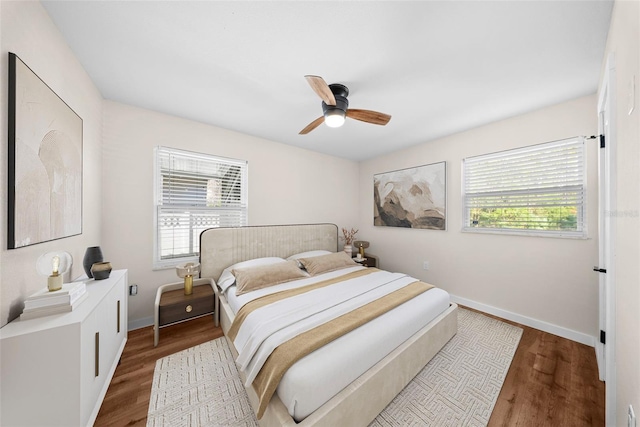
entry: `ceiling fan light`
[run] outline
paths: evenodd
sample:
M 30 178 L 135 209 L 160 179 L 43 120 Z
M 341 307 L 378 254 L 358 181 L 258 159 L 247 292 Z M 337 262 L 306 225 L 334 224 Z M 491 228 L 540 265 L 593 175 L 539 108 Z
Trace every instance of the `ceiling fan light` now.
M 345 120 L 345 112 L 339 109 L 335 109 L 326 112 L 325 117 L 325 122 L 327 126 L 334 128 L 340 127 L 344 124 Z

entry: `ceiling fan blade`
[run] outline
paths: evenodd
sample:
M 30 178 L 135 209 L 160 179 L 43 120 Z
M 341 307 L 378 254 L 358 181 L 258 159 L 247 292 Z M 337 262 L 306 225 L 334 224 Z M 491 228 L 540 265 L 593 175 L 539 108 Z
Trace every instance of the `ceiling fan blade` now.
M 318 76 L 310 75 L 306 75 L 305 77 L 310 86 L 327 105 L 335 106 L 336 104 L 335 96 L 334 95 L 329 87 L 322 77 Z
M 390 115 L 370 110 L 356 109 L 347 109 L 346 116 L 353 119 L 373 124 L 380 125 L 386 125 L 390 121 L 391 117 Z
M 322 123 L 324 122 L 324 116 L 322 116 L 316 119 L 299 132 L 300 135 L 304 135 L 315 129 L 317 127 Z

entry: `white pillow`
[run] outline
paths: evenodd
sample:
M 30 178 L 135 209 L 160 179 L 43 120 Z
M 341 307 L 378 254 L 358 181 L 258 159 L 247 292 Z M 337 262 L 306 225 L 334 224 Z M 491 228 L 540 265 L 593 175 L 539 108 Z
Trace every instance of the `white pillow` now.
M 325 250 L 311 250 L 313 251 L 309 251 L 296 254 L 292 255 L 287 258 L 287 260 L 297 260 L 301 258 L 308 258 L 331 254 L 332 252 Z M 298 264 L 299 268 L 303 269 L 304 267 L 298 260 Z
M 239 262 L 224 269 L 217 283 L 223 293 L 230 287 L 235 284 L 235 278 L 232 272 L 233 269 L 246 268 L 280 263 L 286 261 L 285 259 L 277 257 L 265 257 Z

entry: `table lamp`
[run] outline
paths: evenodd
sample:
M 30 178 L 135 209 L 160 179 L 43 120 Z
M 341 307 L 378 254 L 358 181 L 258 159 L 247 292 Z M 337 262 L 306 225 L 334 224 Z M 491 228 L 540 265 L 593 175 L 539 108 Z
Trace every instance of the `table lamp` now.
M 359 258 L 364 258 L 365 254 L 365 249 L 369 247 L 370 243 L 367 241 L 355 241 L 354 244 L 357 249 L 358 247 L 359 254 Z
M 72 262 L 72 258 L 69 253 L 62 251 L 51 252 L 41 255 L 38 259 L 36 265 L 37 270 L 40 275 L 48 277 L 47 282 L 47 287 L 50 292 L 56 291 L 61 289 L 63 284 L 63 275 L 71 268 Z
M 188 263 L 176 266 L 176 272 L 179 277 L 184 278 L 184 295 L 191 295 L 193 291 L 193 275 L 200 272 L 200 263 L 192 263 L 190 262 Z

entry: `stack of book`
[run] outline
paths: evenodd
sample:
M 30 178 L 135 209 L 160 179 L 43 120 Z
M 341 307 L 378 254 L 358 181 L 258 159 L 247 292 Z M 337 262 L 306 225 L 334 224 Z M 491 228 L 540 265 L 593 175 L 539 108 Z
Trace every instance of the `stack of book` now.
M 63 313 L 72 311 L 78 305 L 87 297 L 86 287 L 85 282 L 74 282 L 64 284 L 60 290 L 51 292 L 46 287 L 25 299 L 25 307 L 20 317 L 21 320 L 27 320 L 44 316 Z

